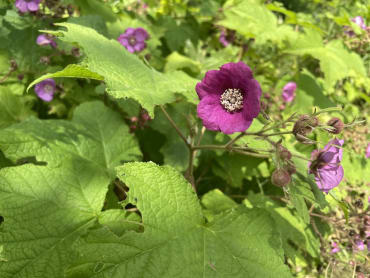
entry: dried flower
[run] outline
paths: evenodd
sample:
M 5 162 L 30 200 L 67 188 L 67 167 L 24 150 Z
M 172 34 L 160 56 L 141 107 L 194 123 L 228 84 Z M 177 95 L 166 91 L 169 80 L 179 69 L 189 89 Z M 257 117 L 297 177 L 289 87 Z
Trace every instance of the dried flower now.
M 291 182 L 291 177 L 288 171 L 287 171 L 283 169 L 276 169 L 273 173 L 271 177 L 271 183 L 279 187 L 283 187 L 287 185 Z
M 288 82 L 283 88 L 282 97 L 285 102 L 289 102 L 288 103 L 293 101 L 296 95 L 295 96 L 295 91 L 297 87 L 296 83 L 294 82 Z
M 35 91 L 39 98 L 46 102 L 50 102 L 53 99 L 55 90 L 56 88 L 56 84 L 54 80 L 52 79 L 46 79 L 41 82 L 35 85 Z
M 340 134 L 344 127 L 344 123 L 338 118 L 334 117 L 335 118 L 330 119 L 327 123 L 328 126 L 333 127 L 329 130 L 328 128 L 328 132 L 332 133 L 333 134 Z
M 311 154 L 311 160 L 308 164 L 309 172 L 315 175 L 315 180 L 317 185 L 321 191 L 327 193 L 333 188 L 339 185 L 339 184 L 343 178 L 344 174 L 343 168 L 340 164 L 342 159 L 343 151 L 341 147 L 345 140 L 332 139 L 322 150 L 314 150 Z
M 48 34 L 42 34 L 38 36 L 36 40 L 36 43 L 41 46 L 48 45 L 49 45 L 54 48 L 57 46 L 57 45 L 53 38 L 55 38 L 52 35 Z
M 252 71 L 247 65 L 242 62 L 236 63 L 228 63 L 224 65 L 218 70 L 212 70 L 208 71 L 202 81 L 196 84 L 196 91 L 200 99 L 197 110 L 199 116 L 202 120 L 205 127 L 211 130 L 218 131 L 228 134 L 245 131 L 251 124 L 253 119 L 257 117 L 260 111 L 260 105 L 261 89 L 259 84 L 253 77 Z
M 34 12 L 39 10 L 39 2 L 40 4 L 41 0 L 16 0 L 15 5 L 19 12 L 23 13 L 30 12 Z
M 127 28 L 124 33 L 119 36 L 118 39 L 119 43 L 125 47 L 128 51 L 132 53 L 136 52 L 140 52 L 147 47 L 145 42 L 149 37 L 148 32 L 143 28 L 138 27 L 140 28 Z

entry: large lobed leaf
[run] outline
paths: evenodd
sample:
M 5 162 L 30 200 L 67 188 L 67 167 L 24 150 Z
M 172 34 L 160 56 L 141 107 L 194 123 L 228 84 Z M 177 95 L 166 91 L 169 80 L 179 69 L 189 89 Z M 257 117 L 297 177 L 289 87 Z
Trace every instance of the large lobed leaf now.
M 0 245 L 3 249 L 0 262 L 0 278 L 62 278 L 71 252 L 70 247 L 72 242 L 94 224 L 102 208 L 109 179 L 102 171 L 89 172 L 85 171 L 86 164 L 80 164 L 72 168 L 68 167 L 59 168 L 29 165 L 0 169 L 0 214 L 5 218 L 1 226 Z
M 299 35 L 295 41 L 291 41 L 291 47 L 286 51 L 291 54 L 302 55 L 310 55 L 320 61 L 320 66 L 325 76 L 326 85 L 329 87 L 335 85 L 335 82 L 349 76 L 357 75 L 362 76 L 366 75 L 365 67 L 361 58 L 358 54 L 348 51 L 344 46 L 342 42 L 338 40 L 331 41 L 325 45 L 319 32 L 308 28 L 305 33 Z
M 107 86 L 107 92 L 116 98 L 132 98 L 138 101 L 149 113 L 151 117 L 154 117 L 154 106 L 172 102 L 175 98 L 174 92 L 183 93 L 192 100 L 195 93 L 194 89 L 196 80 L 188 76 L 182 72 L 173 72 L 166 74 L 161 73 L 154 70 L 145 65 L 136 55 L 130 53 L 121 45 L 115 40 L 110 40 L 90 28 L 80 25 L 69 23 L 60 23 L 56 25 L 67 28 L 67 31 L 55 32 L 60 35 L 62 40 L 71 43 L 77 43 L 83 50 L 86 56 L 86 62 L 79 66 L 70 67 L 55 74 L 48 74 L 43 76 L 32 82 L 28 88 L 41 81 L 47 78 L 54 77 L 75 77 L 101 79 L 102 76 Z M 80 77 L 81 67 L 85 68 Z
M 129 195 L 129 201 L 137 206 L 143 217 L 144 233 L 128 232 L 119 237 L 107 228 L 101 228 L 94 231 L 86 237 L 79 240 L 75 247 L 79 255 L 69 273 L 68 277 L 105 277 L 109 278 L 128 277 L 223 277 L 291 277 L 287 268 L 283 263 L 281 243 L 275 232 L 273 221 L 263 209 L 250 210 L 240 207 L 229 211 L 216 217 L 213 223 L 206 224 L 198 201 L 190 185 L 181 175 L 169 166 L 161 167 L 150 163 L 128 163 L 117 169 L 120 177 L 130 188 Z
M 119 114 L 112 111 L 99 102 L 91 102 L 80 105 L 76 110 L 72 121 L 58 120 L 42 120 L 31 118 L 19 124 L 11 126 L 6 129 L 0 131 L 0 148 L 9 159 L 16 161 L 23 158 L 35 156 L 36 160 L 46 162 L 50 166 L 63 167 L 69 165 L 76 167 L 81 164 L 89 165 L 85 172 L 101 169 L 108 174 L 114 177 L 114 167 L 118 165 L 123 161 L 127 161 L 134 160 L 141 155 L 137 142 L 129 132 L 129 128 L 120 117 Z

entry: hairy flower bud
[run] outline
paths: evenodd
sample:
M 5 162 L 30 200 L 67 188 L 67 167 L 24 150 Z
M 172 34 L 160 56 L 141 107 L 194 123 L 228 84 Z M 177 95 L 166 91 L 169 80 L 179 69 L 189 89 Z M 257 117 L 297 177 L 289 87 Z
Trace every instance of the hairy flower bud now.
M 344 127 L 344 123 L 338 118 L 335 117 L 331 119 L 327 122 L 328 127 L 329 126 L 333 128 L 329 130 L 327 131 L 334 134 L 340 134 Z
M 291 177 L 287 170 L 281 169 L 276 169 L 273 173 L 271 179 L 272 184 L 279 187 L 283 187 L 287 185 L 291 182 Z
M 319 123 L 318 119 L 315 117 L 308 115 L 304 114 L 306 115 L 301 115 L 294 125 L 293 127 L 293 131 L 292 131 L 298 141 L 304 144 L 310 144 L 314 143 L 310 139 L 305 136 L 309 134 L 310 134 Z
M 280 144 L 277 145 L 277 150 L 279 157 L 283 160 L 290 160 L 292 156 L 290 152 L 284 147 Z
M 291 162 L 289 163 L 285 166 L 285 168 L 288 172 L 290 175 L 294 174 L 296 173 L 296 169 L 295 165 Z

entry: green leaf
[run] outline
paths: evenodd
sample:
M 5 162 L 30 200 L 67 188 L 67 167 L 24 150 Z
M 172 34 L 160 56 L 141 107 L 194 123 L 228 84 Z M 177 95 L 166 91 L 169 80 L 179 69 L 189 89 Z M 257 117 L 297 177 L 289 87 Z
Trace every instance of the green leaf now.
M 86 173 L 99 169 L 114 177 L 114 168 L 123 161 L 128 161 L 137 159 L 140 155 L 139 147 L 133 135 L 129 134 L 129 129 L 121 118 L 119 114 L 108 109 L 100 102 L 93 102 L 83 104 L 76 109 L 72 121 L 58 120 L 40 120 L 32 118 L 23 122 L 0 131 L 0 148 L 9 159 L 16 161 L 22 158 L 35 156 L 38 161 L 43 161 L 50 165 L 57 167 L 71 165 L 72 168 L 81 164 L 85 166 Z
M 30 106 L 27 102 L 26 98 L 12 94 L 10 90 L 6 87 L 0 86 L 0 128 L 4 128 L 12 124 L 20 122 L 24 120 L 28 117 L 34 114 L 31 110 Z
M 322 39 L 320 33 L 309 28 L 304 34 L 300 34 L 296 40 L 291 42 L 291 47 L 286 51 L 291 54 L 302 55 L 310 55 L 320 61 L 321 70 L 325 73 L 325 83 L 328 88 L 332 87 L 337 81 L 349 76 L 359 75 L 360 76 L 366 76 L 365 67 L 361 58 L 358 54 L 348 51 L 340 40 L 335 40 L 328 43 L 324 44 Z
M 291 277 L 288 269 L 284 264 L 279 240 L 277 240 L 275 230 L 272 219 L 261 209 L 255 209 L 251 210 L 241 207 L 217 216 L 215 222 L 205 225 L 200 205 L 190 185 L 180 174 L 170 167 L 161 167 L 150 163 L 128 163 L 117 169 L 119 176 L 130 188 L 128 196 L 130 201 L 137 206 L 143 217 L 144 233 L 127 232 L 122 237 L 118 237 L 107 229 L 103 228 L 91 232 L 89 236 L 79 240 L 75 246 L 80 256 L 74 260 L 74 266 L 70 269 L 68 277 L 102 277 L 116 278 L 125 276 L 136 277 L 159 277 L 163 278 L 172 277 Z
M 27 89 L 27 91 L 33 86 L 38 83 L 46 79 L 51 78 L 65 77 L 70 78 L 83 78 L 99 80 L 104 80 L 104 78 L 98 74 L 94 73 L 83 67 L 79 65 L 71 64 L 67 66 L 67 67 L 60 71 L 54 73 L 46 74 L 30 83 Z
M 248 38 L 255 38 L 257 44 L 262 44 L 268 41 L 281 42 L 292 37 L 297 37 L 291 26 L 285 25 L 279 25 L 276 17 L 266 6 L 255 1 L 247 0 L 249 1 L 242 1 L 235 5 L 228 7 L 224 6 L 224 11 L 225 19 L 221 20 L 218 24 L 230 29 L 235 30 Z
M 194 88 L 190 94 L 195 95 L 194 91 L 196 80 L 189 77 L 184 73 L 180 72 L 175 72 L 167 75 L 156 71 L 148 67 L 135 55 L 130 53 L 121 45 L 115 40 L 109 40 L 92 29 L 87 27 L 69 23 L 58 23 L 57 25 L 67 28 L 67 31 L 61 31 L 54 34 L 61 36 L 60 39 L 67 42 L 76 43 L 83 49 L 87 59 L 81 66 L 87 68 L 87 74 L 94 73 L 98 76 L 102 76 L 107 86 L 107 92 L 116 98 L 132 98 L 138 101 L 149 113 L 151 117 L 154 117 L 154 106 L 171 102 L 175 100 L 175 92 L 189 95 L 189 89 Z M 44 75 L 38 81 L 46 79 Z M 80 77 L 86 78 L 86 75 Z M 65 72 L 63 70 L 60 75 Z
M 276 224 L 275 226 L 282 238 L 284 251 L 289 258 L 294 262 L 298 254 L 297 246 L 306 251 L 313 257 L 318 257 L 320 254 L 319 250 L 320 248 L 320 241 L 307 224 L 295 215 L 293 213 L 289 208 L 280 206 L 276 202 L 265 196 L 260 194 L 255 194 L 252 192 L 248 192 L 248 197 L 244 202 L 246 205 L 246 201 L 250 202 L 255 207 L 264 208 L 271 216 Z
M 70 257 L 71 245 L 76 238 L 86 232 L 95 223 L 103 205 L 109 179 L 102 171 L 84 172 L 85 164 L 79 164 L 72 168 L 64 166 L 59 168 L 30 165 L 0 169 L 0 214 L 4 217 L 4 221 L 1 225 L 0 241 L 3 251 L 0 257 L 0 278 L 47 278 L 51 277 L 62 278 Z
M 290 198 L 292 202 L 294 207 L 296 208 L 297 212 L 300 217 L 306 224 L 310 224 L 310 218 L 305 200 L 304 196 L 303 198 L 304 193 L 302 193 L 301 188 L 297 187 L 297 183 L 291 183 L 290 187 Z

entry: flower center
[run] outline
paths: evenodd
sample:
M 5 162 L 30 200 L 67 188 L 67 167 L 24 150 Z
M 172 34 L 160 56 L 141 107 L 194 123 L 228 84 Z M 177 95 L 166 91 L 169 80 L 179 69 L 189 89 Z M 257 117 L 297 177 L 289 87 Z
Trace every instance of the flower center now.
M 45 85 L 44 87 L 44 91 L 48 94 L 54 93 L 53 92 L 53 86 L 49 85 Z
M 221 105 L 229 112 L 232 113 L 241 110 L 243 107 L 243 95 L 240 89 L 226 89 L 222 95 L 221 94 L 220 101 Z
M 136 39 L 133 35 L 132 37 L 130 37 L 128 41 L 131 46 L 137 45 L 136 44 Z

